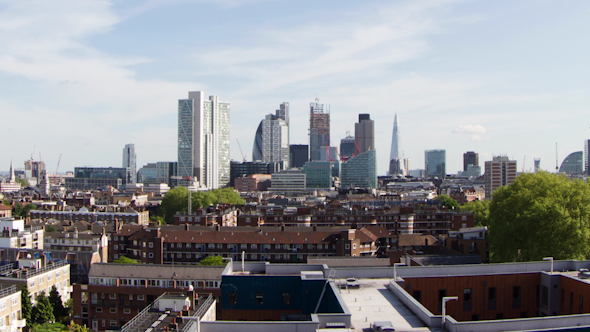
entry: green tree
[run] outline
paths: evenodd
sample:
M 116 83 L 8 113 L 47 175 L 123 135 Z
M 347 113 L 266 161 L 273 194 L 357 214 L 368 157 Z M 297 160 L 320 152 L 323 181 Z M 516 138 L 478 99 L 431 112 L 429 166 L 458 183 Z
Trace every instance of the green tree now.
M 49 302 L 53 310 L 54 317 L 57 319 L 63 318 L 67 316 L 68 316 L 67 309 L 64 307 L 61 296 L 54 284 L 54 287 L 53 285 L 49 294 Z
M 150 219 L 150 221 L 155 223 L 159 225 L 165 225 L 166 223 L 166 222 L 163 217 L 159 216 L 151 216 Z
M 486 200 L 482 201 L 476 200 L 478 201 L 472 201 L 464 204 L 460 207 L 460 211 L 465 212 L 472 212 L 474 215 L 474 221 L 476 226 L 489 226 L 489 207 L 492 200 Z
M 221 256 L 208 256 L 200 261 L 199 264 L 200 265 L 205 265 L 218 266 L 225 265 L 225 263 L 223 261 Z
M 61 323 L 45 323 L 41 324 L 36 324 L 32 326 L 30 331 L 33 332 L 58 332 L 67 331 L 67 329 L 65 325 Z
M 187 188 L 181 186 L 172 189 L 167 192 L 164 197 L 161 204 L 161 208 L 164 215 L 164 218 L 167 223 L 173 223 L 173 219 L 174 215 L 178 212 L 186 212 L 188 208 L 188 204 L 187 200 L 188 196 L 188 192 Z
M 37 209 L 37 206 L 35 204 L 29 203 L 28 204 L 24 206 L 24 209 L 25 217 L 28 217 L 31 210 L 33 210 Z
M 544 172 L 520 174 L 511 185 L 497 189 L 493 194 L 493 200 L 490 206 L 489 225 L 489 241 L 492 261 L 497 262 L 526 261 L 540 260 L 544 257 L 550 256 L 556 259 L 575 259 L 584 260 L 590 256 L 590 185 L 582 180 L 571 180 L 565 176 Z
M 26 320 L 27 324 L 27 326 L 33 326 L 32 307 L 30 296 L 26 283 L 21 291 L 21 304 L 22 318 Z
M 28 181 L 26 179 L 18 177 L 16 177 L 15 180 L 15 182 L 20 183 L 23 188 L 28 187 L 29 185 Z
M 131 264 L 139 264 L 139 262 L 133 259 L 129 258 L 125 256 L 120 256 L 120 257 L 113 261 L 113 263 Z
M 36 324 L 41 324 L 50 323 L 55 321 L 55 317 L 53 313 L 53 309 L 50 304 L 49 299 L 44 292 L 40 292 L 37 298 L 37 302 L 33 309 L 32 315 L 33 319 Z
M 440 203 L 442 207 L 445 207 L 451 210 L 457 210 L 459 207 L 459 203 L 454 199 L 449 196 L 449 195 L 444 194 L 439 196 L 438 195 L 437 199 Z
M 55 232 L 58 230 L 54 227 L 56 226 L 50 225 L 46 225 L 45 228 L 45 233 L 50 233 Z
M 67 330 L 65 331 L 72 332 L 88 332 L 88 329 L 84 326 L 79 325 L 72 322 L 71 324 L 67 326 Z
M 23 205 L 19 202 L 13 207 L 12 211 L 12 215 L 16 218 L 25 218 L 25 214 Z

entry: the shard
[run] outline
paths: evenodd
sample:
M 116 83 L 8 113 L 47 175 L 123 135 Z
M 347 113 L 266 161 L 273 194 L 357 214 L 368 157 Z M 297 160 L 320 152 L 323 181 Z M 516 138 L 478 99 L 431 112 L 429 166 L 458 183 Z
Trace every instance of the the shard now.
M 389 175 L 404 175 L 403 165 L 403 159 L 400 154 L 399 143 L 399 136 L 397 115 L 395 113 L 394 122 L 392 140 L 390 159 L 389 168 Z

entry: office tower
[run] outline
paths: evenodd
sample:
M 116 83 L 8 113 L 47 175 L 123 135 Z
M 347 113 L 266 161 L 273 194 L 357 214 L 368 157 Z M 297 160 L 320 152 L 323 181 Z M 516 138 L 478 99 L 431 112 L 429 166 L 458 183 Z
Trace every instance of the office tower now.
M 492 161 L 485 161 L 485 172 L 484 176 L 485 184 L 485 191 L 486 199 L 492 198 L 493 191 L 502 186 L 511 184 L 515 179 L 517 175 L 517 165 L 516 160 L 509 160 L 509 158 L 505 156 L 495 156 Z
M 171 187 L 175 187 L 177 182 L 177 172 L 178 162 L 156 162 L 156 183 L 166 183 Z
M 136 160 L 136 156 L 134 144 L 126 144 L 123 150 L 123 158 L 122 167 L 127 168 L 127 172 L 126 183 L 129 184 L 133 184 L 137 183 L 137 175 Z
M 374 121 L 370 119 L 370 114 L 359 114 L 359 122 L 355 124 L 355 138 L 359 148 L 359 153 L 365 152 L 369 150 L 375 150 L 374 131 Z
M 580 175 L 584 173 L 584 158 L 585 156 L 583 151 L 578 151 L 570 154 L 565 158 L 561 164 L 559 169 L 559 173 L 565 173 L 569 175 Z
M 446 150 L 425 150 L 425 171 L 426 177 L 435 177 L 444 178 L 446 175 Z
M 397 115 L 395 113 L 394 122 L 392 140 L 390 159 L 389 168 L 389 175 L 393 175 L 404 174 L 403 164 L 402 157 L 399 150 L 399 136 Z
M 257 161 L 253 162 L 241 162 L 231 161 L 230 166 L 231 169 L 230 174 L 230 186 L 235 186 L 235 179 L 246 176 L 250 175 L 259 174 L 271 174 L 279 172 L 284 169 L 282 162 L 266 163 L 261 162 Z
M 541 159 L 539 158 L 535 158 L 534 161 L 534 172 L 536 173 L 541 170 L 540 165 Z
M 584 170 L 586 174 L 590 174 L 590 139 L 588 139 L 584 141 Z
M 196 178 L 202 188 L 215 189 L 228 185 L 230 176 L 230 104 L 219 100 L 217 96 L 210 96 L 208 100 L 204 98 L 204 91 L 190 91 L 187 99 L 181 99 L 178 103 L 178 176 L 184 178 Z M 188 185 L 187 181 L 183 180 L 180 185 Z
M 319 104 L 319 99 L 316 98 L 315 102 L 310 103 L 310 143 L 309 147 L 310 151 L 310 161 L 326 161 L 321 158 L 321 151 L 326 149 L 326 147 L 330 145 L 330 114 L 329 105 Z
M 463 154 L 463 171 L 467 171 L 468 169 L 468 165 L 472 165 L 477 166 L 479 165 L 478 153 L 472 152 L 474 151 L 469 151 Z
M 290 167 L 303 167 L 304 164 L 309 161 L 309 150 L 308 145 L 290 145 L 290 164 L 289 162 Z
M 332 163 L 328 161 L 312 161 L 307 163 L 303 167 L 303 171 L 306 175 L 306 188 L 332 188 Z
M 25 178 L 31 186 L 36 186 L 40 184 L 43 171 L 47 170 L 45 164 L 43 161 L 35 161 L 31 159 L 24 162 L 25 168 Z
M 288 115 L 288 103 L 283 103 L 275 115 L 269 114 L 260 123 L 256 132 L 253 150 L 253 161 L 259 161 L 267 163 L 282 162 L 284 169 L 289 168 L 289 138 Z
M 340 148 L 340 155 L 343 161 L 351 157 L 356 154 L 356 143 L 355 138 L 349 135 L 346 136 L 348 137 L 341 139 Z
M 376 155 L 376 150 L 369 150 L 369 151 L 361 153 L 341 163 L 341 188 L 345 189 L 350 188 L 368 188 L 373 189 L 377 188 L 377 178 Z

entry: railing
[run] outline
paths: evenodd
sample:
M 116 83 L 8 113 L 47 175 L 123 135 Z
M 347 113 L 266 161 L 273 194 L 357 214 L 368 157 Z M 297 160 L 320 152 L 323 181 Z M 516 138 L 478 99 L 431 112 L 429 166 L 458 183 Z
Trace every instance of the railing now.
M 11 286 L 5 288 L 1 288 L 0 291 L 0 298 L 3 298 L 12 294 L 16 292 L 16 287 L 15 285 L 11 285 Z
M 122 332 L 129 332 L 134 331 L 142 324 L 144 319 L 150 312 L 153 308 L 158 308 L 160 298 L 161 298 L 168 293 L 163 293 L 165 294 L 160 295 L 156 300 L 146 307 L 138 314 L 132 319 L 122 326 L 121 331 Z
M 48 263 L 45 267 L 43 267 L 36 269 L 30 269 L 25 273 L 25 277 L 28 278 L 54 269 L 65 266 L 70 264 L 65 260 L 61 260 L 57 261 L 54 261 L 53 265 Z
M 210 307 L 214 302 L 214 298 L 212 294 L 211 293 L 203 303 L 199 305 L 199 307 L 195 312 L 195 313 L 192 317 L 198 317 L 199 321 L 204 315 Z M 197 320 L 192 319 L 182 328 L 181 332 L 185 332 L 194 331 L 196 330 L 195 325 L 197 324 Z
M 8 237 L 6 238 L 15 237 L 19 237 L 26 234 L 27 233 L 32 233 L 39 230 L 43 229 L 43 227 L 41 226 L 33 226 L 35 227 L 30 227 L 28 230 L 26 227 L 24 231 L 15 231 L 9 230 L 0 232 L 0 237 Z

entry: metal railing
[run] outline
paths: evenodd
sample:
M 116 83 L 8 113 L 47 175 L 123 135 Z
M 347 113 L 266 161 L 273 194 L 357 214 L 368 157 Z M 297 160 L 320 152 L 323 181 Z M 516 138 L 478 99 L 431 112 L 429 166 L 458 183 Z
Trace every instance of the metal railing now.
M 11 286 L 4 288 L 0 288 L 0 298 L 3 298 L 12 294 L 16 292 L 16 287 L 15 285 L 11 285 Z
M 138 329 L 142 324 L 145 318 L 150 312 L 153 308 L 157 308 L 159 306 L 159 302 L 162 297 L 168 293 L 163 293 L 165 294 L 160 295 L 156 300 L 146 307 L 133 318 L 121 327 L 121 332 L 139 331 Z
M 27 278 L 58 268 L 70 264 L 65 260 L 57 260 L 53 262 L 53 264 L 49 263 L 44 267 L 39 268 L 35 269 L 28 269 L 24 275 Z
M 192 319 L 182 328 L 181 332 L 185 332 L 196 331 L 196 327 L 195 326 L 200 320 L 211 306 L 211 305 L 215 303 L 215 300 L 212 294 L 209 294 L 209 295 L 205 301 L 201 304 L 199 306 L 192 317 L 198 317 L 198 321 L 194 319 Z

